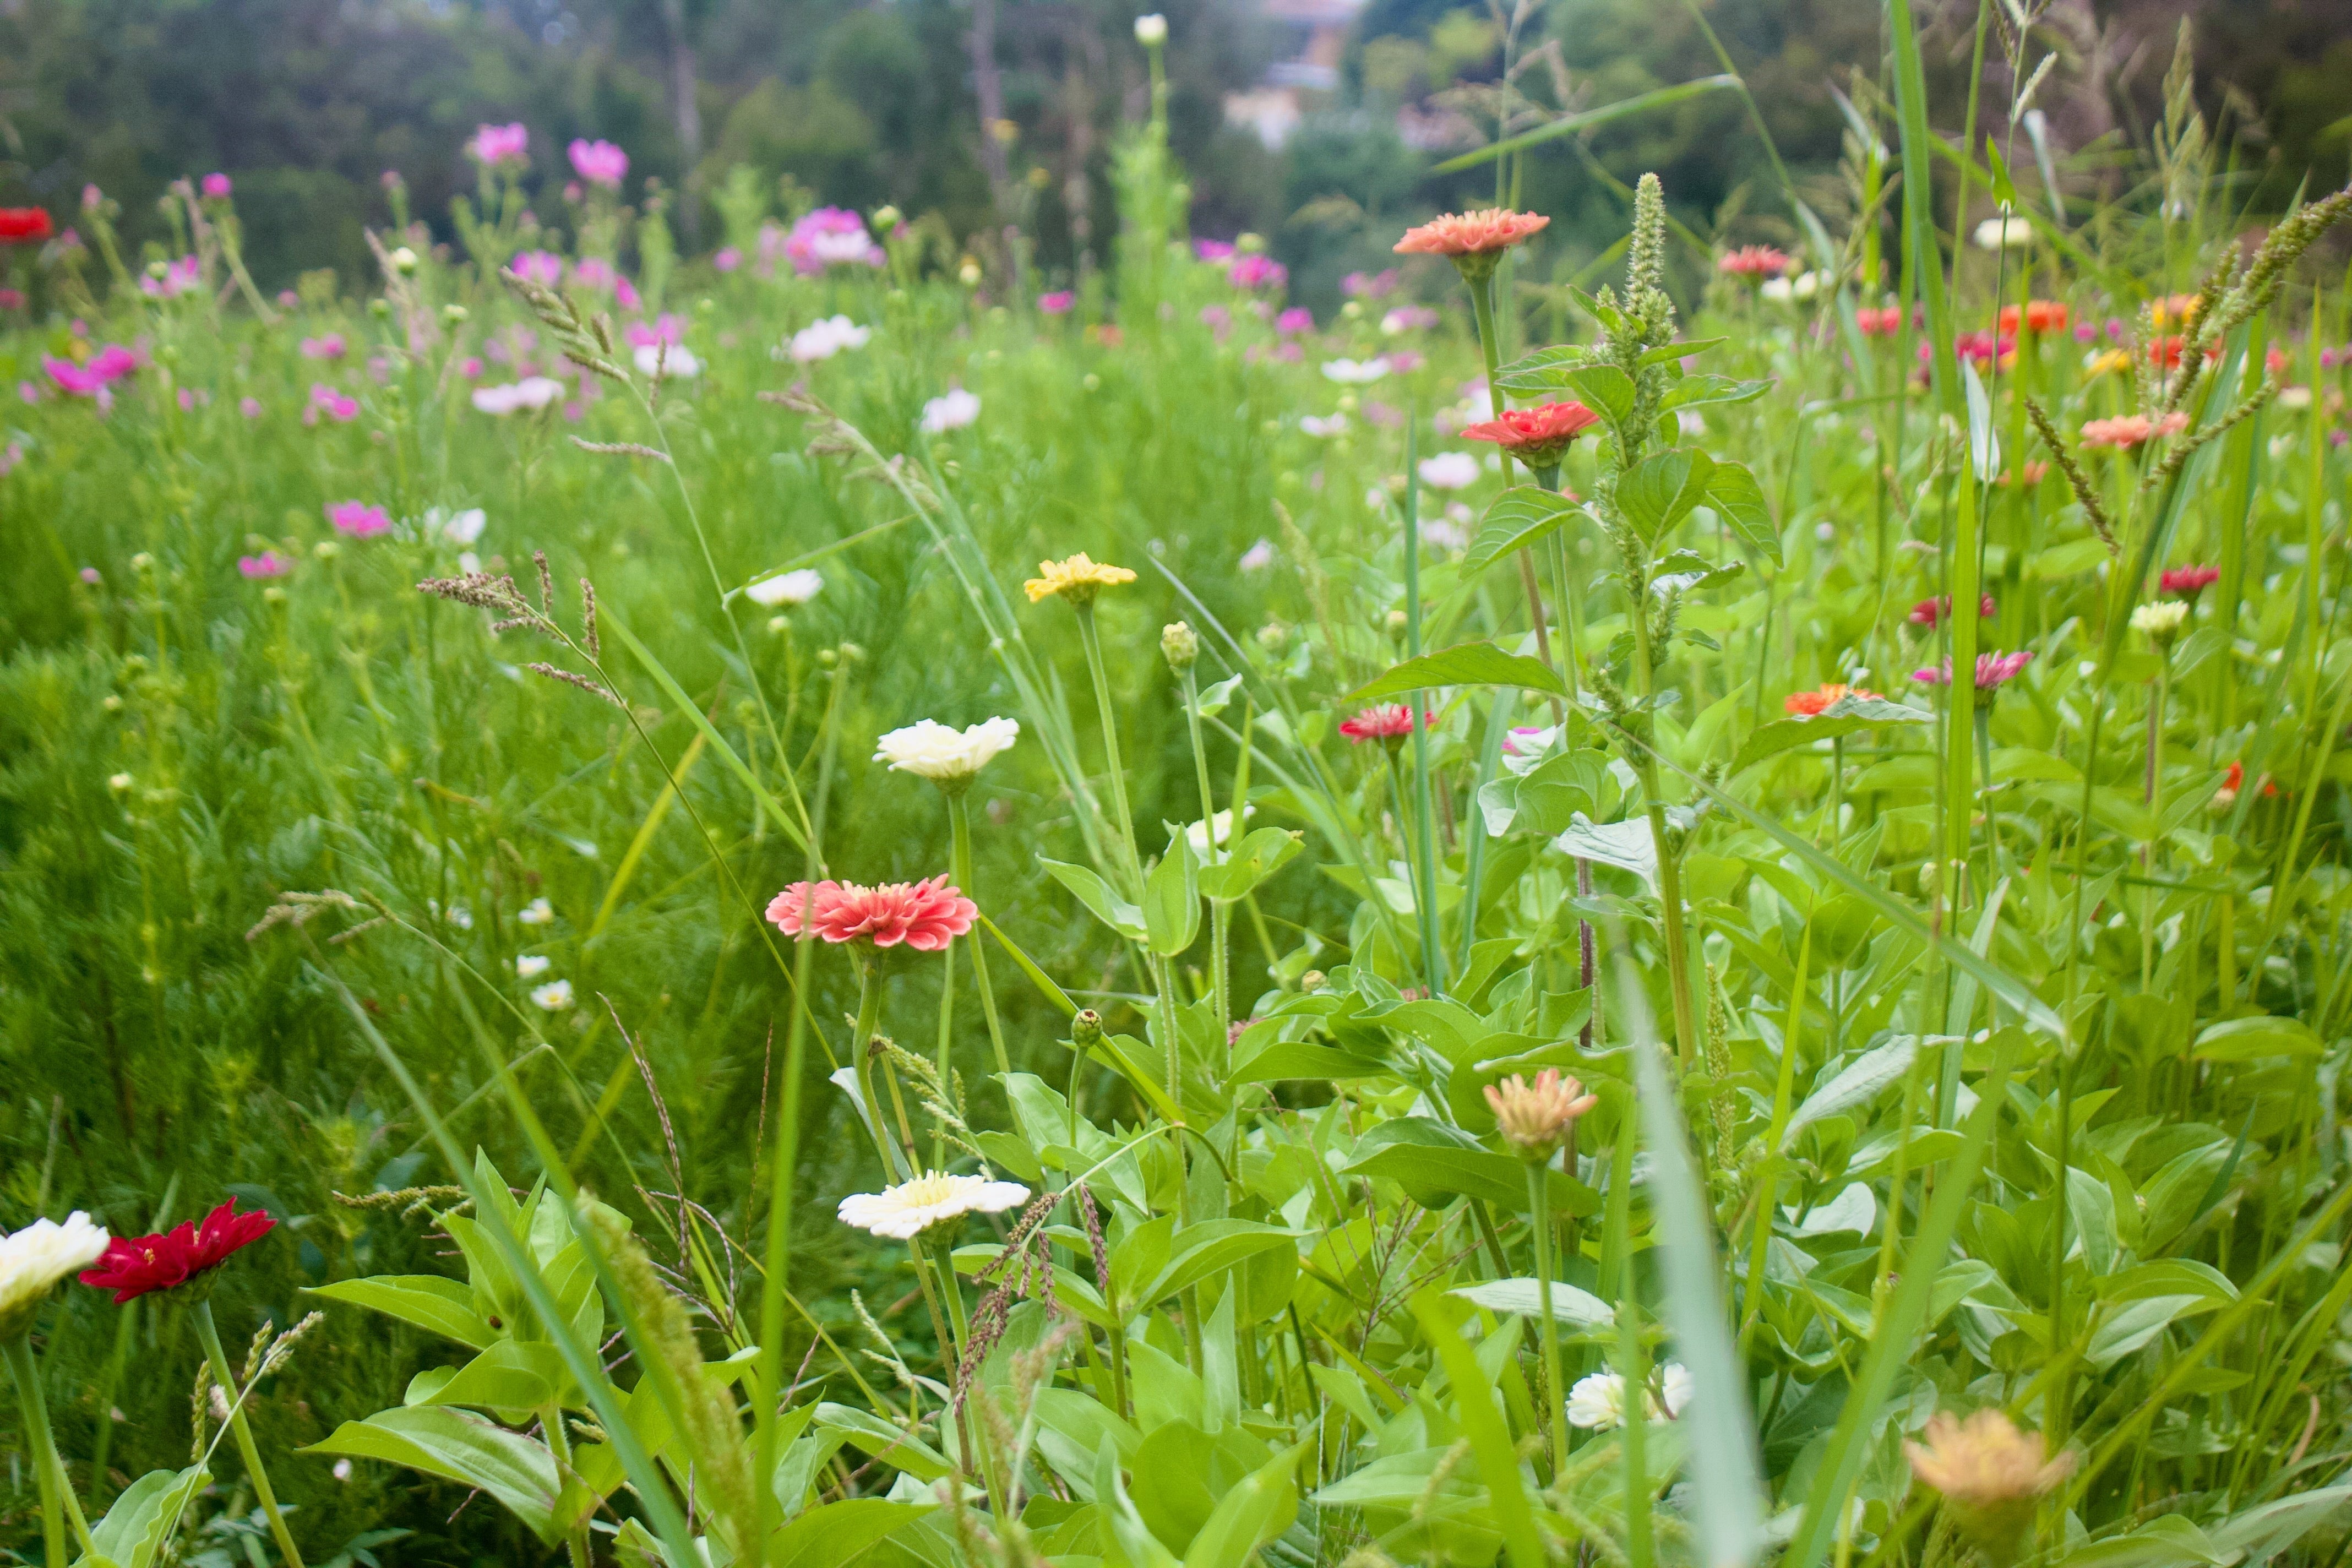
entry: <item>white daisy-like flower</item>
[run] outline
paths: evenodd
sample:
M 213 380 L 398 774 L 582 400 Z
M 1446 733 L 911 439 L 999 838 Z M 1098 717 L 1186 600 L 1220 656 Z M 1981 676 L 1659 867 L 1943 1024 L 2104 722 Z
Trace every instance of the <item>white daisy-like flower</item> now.
M 823 574 L 813 568 L 803 568 L 763 578 L 748 585 L 743 591 L 746 596 L 763 607 L 797 606 L 814 597 L 824 585 Z
M 29 1330 L 36 1309 L 57 1285 L 71 1275 L 96 1263 L 110 1244 L 109 1232 L 92 1223 L 87 1214 L 77 1209 L 62 1225 L 46 1218 L 0 1238 L 0 1342 L 15 1340 Z
M 1666 1415 L 1670 1418 L 1678 1418 L 1689 1403 L 1696 1384 L 1686 1367 L 1678 1363 L 1669 1363 L 1663 1369 L 1661 1378 L 1663 1396 Z
M 2023 246 L 2030 242 L 2032 233 L 2031 225 L 2022 216 L 2000 216 L 1985 219 L 1974 228 L 1971 242 L 1980 249 L 1994 251 Z
M 2312 401 L 2312 391 L 2310 386 L 2284 386 L 2274 400 L 2281 408 L 2292 410 L 2305 410 L 2310 407 Z
M 1462 489 L 1476 482 L 1480 472 L 1478 459 L 1470 453 L 1448 450 L 1423 459 L 1416 466 L 1423 483 L 1435 489 L 1449 491 Z
M 1390 362 L 1384 357 L 1375 357 L 1362 362 L 1343 358 L 1325 362 L 1320 367 L 1321 373 L 1327 379 L 1341 384 L 1369 384 L 1383 378 L 1391 369 Z
M 1021 729 L 1016 720 L 995 716 L 960 731 L 928 719 L 881 735 L 873 760 L 886 763 L 895 771 L 908 772 L 938 782 L 966 781 L 1016 742 Z
M 1311 415 L 1301 416 L 1298 422 L 1301 432 L 1320 438 L 1330 438 L 1345 433 L 1348 427 L 1346 414 L 1336 412 L 1327 417 Z
M 534 979 L 547 972 L 551 964 L 551 958 L 542 954 L 517 955 L 513 963 L 514 970 L 519 978 L 525 980 Z
M 529 994 L 532 1003 L 543 1010 L 552 1013 L 565 1010 L 573 1005 L 573 990 L 569 979 L 560 979 L 534 988 Z
M 940 434 L 970 426 L 977 420 L 982 406 L 978 395 L 958 386 L 940 397 L 927 400 L 919 426 L 924 434 Z
M 872 329 L 856 324 L 847 315 L 837 315 L 819 320 L 792 335 L 784 353 L 793 363 L 807 363 L 826 360 L 845 350 L 856 350 L 864 347 L 871 338 Z
M 517 914 L 518 922 L 527 926 L 541 926 L 552 923 L 555 915 L 549 899 L 542 896 L 534 899 Z
M 2133 628 L 2153 637 L 2165 637 L 2177 633 L 2188 617 L 2189 607 L 2185 601 L 2172 600 L 2147 603 L 2136 607 L 2130 615 L 2129 623 Z
M 1027 1201 L 1030 1190 L 1021 1184 L 990 1180 L 982 1176 L 928 1173 L 877 1194 L 855 1194 L 842 1200 L 837 1211 L 840 1221 L 879 1237 L 906 1241 L 972 1213 L 999 1213 Z
M 1588 1375 L 1572 1385 L 1567 1405 L 1567 1417 L 1571 1426 L 1596 1431 L 1609 1431 L 1623 1425 L 1625 1406 L 1624 1382 L 1620 1373 L 1603 1372 Z M 1662 1410 L 1658 1390 L 1643 1390 L 1644 1412 L 1649 1422 L 1677 1417 L 1689 1402 L 1694 1382 L 1683 1363 L 1670 1362 L 1661 1370 L 1660 1382 L 1664 1397 Z
M 1276 560 L 1276 552 L 1270 541 L 1261 536 L 1238 558 L 1237 564 L 1240 570 L 1246 572 L 1257 572 L 1270 567 Z
M 561 396 L 566 389 L 562 382 L 545 376 L 529 376 L 516 383 L 476 388 L 471 395 L 472 405 L 478 411 L 503 417 L 520 411 L 543 409 Z
M 663 344 L 656 343 L 636 347 L 634 355 L 635 365 L 641 374 L 651 375 L 658 371 L 666 380 L 688 379 L 698 375 L 703 366 L 698 357 L 681 344 Z
M 1148 47 L 1156 47 L 1164 43 L 1168 35 L 1168 23 L 1163 14 L 1154 13 L 1138 16 L 1134 24 L 1134 33 L 1139 43 Z

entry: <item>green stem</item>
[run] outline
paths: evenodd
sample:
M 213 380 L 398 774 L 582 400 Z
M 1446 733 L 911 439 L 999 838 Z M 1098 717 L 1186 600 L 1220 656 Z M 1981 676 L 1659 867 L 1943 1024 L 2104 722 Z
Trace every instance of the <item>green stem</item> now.
M 573 1476 L 572 1452 L 568 1436 L 563 1428 L 563 1414 L 560 1405 L 551 1404 L 541 1411 L 541 1424 L 555 1463 L 559 1488 L 563 1487 Z M 573 1568 L 593 1568 L 588 1510 L 584 1510 L 568 1531 L 568 1553 Z
M 1416 912 L 1421 932 L 1425 983 L 1433 999 L 1446 991 L 1443 941 L 1439 927 L 1437 869 L 1427 742 L 1423 719 L 1423 693 L 1416 690 L 1405 694 L 1414 761 L 1414 805 L 1416 822 Z M 1419 551 L 1417 440 L 1420 414 L 1417 400 L 1409 412 L 1406 458 L 1407 489 L 1404 513 L 1404 565 L 1407 608 L 1408 657 L 1417 658 L 1421 653 L 1422 608 L 1418 564 Z M 1523 564 L 1531 561 L 1528 552 L 1521 552 Z
M 1505 411 L 1505 396 L 1498 384 L 1499 353 L 1492 273 L 1482 279 L 1465 279 L 1472 299 L 1475 321 L 1486 368 L 1490 408 L 1497 419 Z M 1531 548 L 1523 548 L 1517 553 L 1523 584 L 1528 603 L 1539 657 L 1547 666 L 1558 669 L 1550 646 L 1548 626 Z M 1507 486 L 1511 479 L 1512 459 L 1507 451 L 1501 455 L 1503 482 Z
M 889 1140 L 882 1122 L 883 1108 L 873 1092 L 870 1045 L 877 1026 L 882 989 L 878 974 L 879 960 L 869 953 L 860 957 L 861 990 L 856 1025 L 851 1043 L 852 1064 L 868 1128 L 883 1161 L 886 1178 L 892 1181 L 910 1179 L 913 1173 L 903 1168 L 903 1160 Z
M 1108 768 L 1126 858 L 1124 868 L 1129 897 L 1141 898 L 1143 882 L 1139 849 L 1137 842 L 1118 739 L 1117 728 L 1091 601 L 1075 605 L 1081 639 L 1097 702 Z
M 1194 761 L 1207 861 L 1212 864 L 1221 863 L 1242 831 L 1241 815 L 1245 805 L 1237 795 L 1233 801 L 1226 834 L 1221 842 L 1214 826 L 1214 810 L 1202 725 L 1199 717 L 1197 678 L 1193 666 L 1186 665 L 1181 673 L 1190 742 Z M 1221 1034 L 1226 1030 L 1232 1016 L 1228 953 L 1230 907 L 1226 900 L 1212 900 L 1212 986 L 1216 1024 Z
M 208 1300 L 196 1300 L 192 1315 L 201 1344 L 212 1367 L 214 1377 L 229 1404 L 228 1423 L 259 1503 L 288 1568 L 303 1568 L 302 1561 L 278 1503 L 243 1408 L 243 1398 L 219 1340 Z
M 1541 1346 L 1547 1394 L 1544 1420 L 1552 1436 L 1552 1475 L 1556 1483 L 1566 1472 L 1568 1455 L 1565 1411 L 1566 1390 L 1563 1385 L 1553 1302 L 1553 1240 L 1547 1165 L 1531 1161 L 1527 1163 L 1527 1176 L 1532 1214 L 1541 1331 Z
M 1687 942 L 1683 916 L 1678 858 L 1671 850 L 1657 760 L 1650 744 L 1639 746 L 1638 766 L 1657 865 L 1660 898 L 1679 1066 L 1687 1072 L 1696 1060 L 1696 1020 L 1689 982 Z M 1654 694 L 1654 670 L 1652 664 L 1648 584 L 1635 583 L 1630 616 L 1635 640 L 1634 665 L 1638 694 L 1645 700 Z M 1645 706 L 1636 722 L 1654 733 L 1652 710 Z
M 1009 1075 L 1012 1070 L 978 928 L 967 934 L 974 979 L 999 1074 Z M 958 889 L 967 898 L 975 898 L 971 840 L 967 803 L 962 789 L 949 792 L 953 867 Z
M 54 1444 L 36 1363 L 26 1338 L 16 1337 L 0 1346 L 16 1382 L 27 1438 L 32 1445 L 41 1504 L 47 1568 L 66 1568 L 66 1525 L 68 1518 L 87 1556 L 99 1555 Z

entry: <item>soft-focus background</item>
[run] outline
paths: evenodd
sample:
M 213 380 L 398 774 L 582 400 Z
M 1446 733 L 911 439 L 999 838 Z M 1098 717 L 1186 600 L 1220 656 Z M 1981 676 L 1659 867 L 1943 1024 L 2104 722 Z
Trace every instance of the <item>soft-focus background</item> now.
M 154 198 L 193 168 L 233 176 L 258 280 L 272 289 L 321 267 L 356 279 L 367 260 L 362 227 L 391 219 L 381 177 L 397 170 L 419 215 L 449 238 L 449 200 L 474 184 L 460 147 L 480 121 L 522 120 L 544 150 L 580 135 L 611 139 L 633 156 L 629 197 L 665 195 L 688 252 L 719 231 L 713 198 L 734 165 L 791 183 L 799 200 L 937 216 L 956 246 L 986 247 L 1008 222 L 1031 239 L 1045 274 L 1074 281 L 1100 258 L 1110 229 L 1109 149 L 1117 124 L 1141 117 L 1149 89 L 1129 37 L 1138 5 L 1086 0 L 0 0 L 0 202 L 46 204 L 64 226 L 89 182 L 121 202 L 133 240 L 167 237 Z M 1716 43 L 1753 88 L 1781 153 L 1831 209 L 1844 125 L 1832 89 L 1876 73 L 1880 7 L 1850 0 L 1168 0 L 1173 146 L 1192 179 L 1194 235 L 1264 234 L 1304 303 L 1324 308 L 1345 271 L 1374 261 L 1403 216 L 1494 195 L 1491 168 L 1432 179 L 1433 164 L 1494 137 L 1497 120 L 1608 103 L 1724 69 Z M 2190 15 L 2206 122 L 2235 148 L 2248 204 L 2275 211 L 2308 171 L 2315 191 L 2343 183 L 2352 135 L 2352 7 L 2343 0 L 2060 0 L 2036 11 L 2066 53 L 2036 98 L 2066 150 L 2145 140 L 2182 15 Z M 1579 156 L 1537 160 L 1518 195 L 1596 251 L 1622 232 L 1622 183 L 1655 169 L 1694 229 L 1781 241 L 1778 202 L 1761 197 L 1766 154 L 1735 95 L 1717 93 L 1598 129 Z M 1928 63 L 1965 90 L 1978 6 L 1952 0 L 1925 7 Z M 1984 95 L 1989 126 L 2010 96 L 1993 47 Z

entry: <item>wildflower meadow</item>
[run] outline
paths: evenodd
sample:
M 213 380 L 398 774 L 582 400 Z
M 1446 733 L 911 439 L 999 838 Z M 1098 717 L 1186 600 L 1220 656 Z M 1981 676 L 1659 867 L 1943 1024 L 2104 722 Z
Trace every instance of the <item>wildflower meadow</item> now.
M 190 170 L 167 203 L 175 245 L 129 254 L 110 196 L 0 211 L 0 1555 L 48 1568 L 383 1568 L 412 1563 L 913 1568 L 2335 1568 L 2352 1549 L 2352 1180 L 2338 1082 L 2352 1051 L 2352 639 L 2346 632 L 2347 190 L 2247 211 L 2239 148 L 2200 118 L 2185 32 L 2159 125 L 2070 153 L 2033 119 L 2041 37 L 2016 7 L 1985 6 L 1966 99 L 1931 98 L 1908 0 L 1889 0 L 1883 92 L 1856 91 L 1835 195 L 1790 178 L 1706 234 L 1654 175 L 1619 190 L 1622 239 L 1572 268 L 1513 192 L 1598 110 L 1465 153 L 1492 201 L 1396 220 L 1383 267 L 1309 305 L 1262 239 L 1193 233 L 1169 137 L 1160 17 L 1135 27 L 1153 96 L 1114 150 L 1117 225 L 1098 267 L 1050 274 L 1013 238 L 798 199 L 744 168 L 715 198 L 724 228 L 689 253 L 616 142 L 486 122 L 467 145 L 478 184 L 436 231 L 391 173 L 367 279 L 257 280 L 231 177 Z

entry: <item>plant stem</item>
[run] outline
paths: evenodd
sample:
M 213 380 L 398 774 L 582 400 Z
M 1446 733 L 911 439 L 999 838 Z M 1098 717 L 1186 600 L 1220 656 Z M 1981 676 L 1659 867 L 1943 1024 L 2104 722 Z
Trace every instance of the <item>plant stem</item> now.
M 974 979 L 999 1073 L 1008 1075 L 1012 1071 L 979 931 L 976 927 L 967 934 Z M 968 806 L 963 790 L 949 793 L 953 866 L 957 888 L 968 898 L 973 897 L 973 864 Z
M 1414 802 L 1417 842 L 1415 908 L 1421 931 L 1425 983 L 1433 998 L 1444 995 L 1446 985 L 1437 892 L 1437 870 L 1426 736 L 1422 718 L 1423 694 L 1418 690 L 1405 694 L 1414 761 Z M 1419 556 L 1417 439 L 1420 413 L 1415 400 L 1408 416 L 1404 559 L 1409 658 L 1421 656 L 1422 611 L 1418 563 Z M 1532 574 L 1531 555 L 1522 551 L 1522 564 Z
M 259 1503 L 288 1568 L 303 1568 L 302 1561 L 281 1512 L 243 1409 L 243 1398 L 221 1344 L 208 1300 L 199 1300 L 194 1305 L 192 1315 L 201 1344 L 212 1366 L 214 1377 L 229 1404 L 229 1426 Z
M 560 1405 L 551 1404 L 541 1411 L 541 1424 L 555 1462 L 559 1490 L 572 1477 L 572 1462 L 569 1439 L 563 1429 L 563 1415 Z M 584 1510 L 568 1531 L 568 1553 L 573 1568 L 592 1568 L 588 1510 Z
M 1689 983 L 1687 942 L 1683 918 L 1678 858 L 1670 847 L 1658 765 L 1650 743 L 1638 748 L 1638 772 L 1643 786 L 1644 804 L 1657 864 L 1659 889 L 1678 1063 L 1687 1072 L 1696 1059 L 1696 1021 Z M 1635 583 L 1630 616 L 1635 640 L 1634 667 L 1638 694 L 1646 702 L 1654 694 L 1654 671 L 1652 664 L 1648 584 Z M 1645 705 L 1634 721 L 1646 731 L 1645 741 L 1654 743 L 1655 732 L 1653 710 Z
M 1097 701 L 1106 758 L 1126 859 L 1123 869 L 1130 897 L 1141 898 L 1143 882 L 1139 848 L 1136 837 L 1118 739 L 1116 723 L 1091 601 L 1075 605 L 1080 636 Z
M 859 1010 L 851 1046 L 852 1065 L 868 1129 L 883 1161 L 886 1177 L 893 1181 L 908 1179 L 914 1173 L 903 1168 L 903 1161 L 883 1128 L 881 1107 L 873 1091 L 869 1045 L 877 1026 L 882 989 L 878 974 L 879 960 L 867 953 L 859 957 L 861 982 Z
M 36 1363 L 26 1338 L 19 1336 L 0 1346 L 16 1384 L 25 1427 L 33 1450 L 41 1504 L 46 1563 L 48 1568 L 66 1568 L 66 1529 L 68 1518 L 87 1556 L 99 1555 L 54 1444 Z
M 1207 862 L 1221 864 L 1241 835 L 1244 803 L 1237 796 L 1233 799 L 1226 833 L 1222 843 L 1213 825 L 1215 814 L 1198 705 L 1197 676 L 1193 667 L 1187 665 L 1181 673 L 1190 742 L 1193 755 L 1204 839 L 1208 847 Z M 1212 985 L 1216 1025 L 1222 1034 L 1232 1019 L 1228 948 L 1230 901 L 1212 899 Z
M 1492 275 L 1475 281 L 1465 279 L 1472 300 L 1475 326 L 1485 363 L 1491 412 L 1499 418 L 1505 410 L 1504 394 L 1498 384 L 1499 357 Z M 1524 548 L 1517 552 L 1522 581 L 1529 606 L 1539 657 L 1546 665 L 1557 668 L 1550 646 L 1546 615 L 1531 549 Z M 1502 457 L 1502 476 L 1506 486 L 1510 482 L 1511 459 L 1507 451 Z
M 1565 1402 L 1552 1295 L 1555 1268 L 1547 1164 L 1527 1162 L 1527 1173 L 1532 1216 L 1541 1329 L 1541 1346 L 1548 1402 L 1542 1418 L 1551 1432 L 1552 1474 L 1556 1482 L 1565 1474 L 1568 1461 Z

